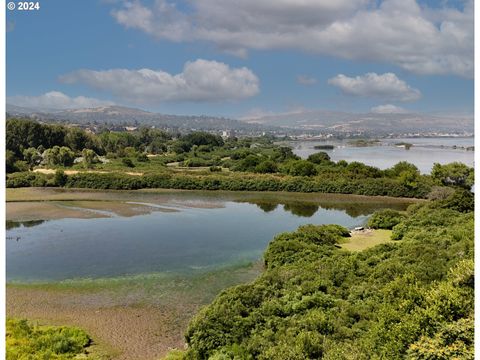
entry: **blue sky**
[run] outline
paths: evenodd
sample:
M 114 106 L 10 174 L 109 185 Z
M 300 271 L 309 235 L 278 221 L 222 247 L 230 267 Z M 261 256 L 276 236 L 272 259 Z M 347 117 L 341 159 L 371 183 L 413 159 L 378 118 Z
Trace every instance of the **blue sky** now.
M 355 112 L 382 111 L 410 111 L 461 114 L 473 114 L 473 12 L 473 2 L 428 1 L 419 3 L 412 0 L 338 0 L 333 7 L 328 0 L 306 0 L 303 6 L 296 6 L 293 0 L 245 0 L 240 4 L 232 0 L 211 0 L 180 2 L 161 0 L 120 1 L 116 0 L 43 0 L 39 11 L 7 11 L 7 102 L 26 107 L 67 108 L 115 103 L 159 112 L 179 114 L 205 114 L 238 117 L 314 109 L 323 109 Z

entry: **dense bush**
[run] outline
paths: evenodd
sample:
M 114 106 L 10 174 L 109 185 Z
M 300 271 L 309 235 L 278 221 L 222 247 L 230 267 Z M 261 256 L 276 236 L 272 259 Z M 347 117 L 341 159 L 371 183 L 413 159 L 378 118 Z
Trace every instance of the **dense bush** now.
M 452 209 L 461 212 L 470 212 L 474 210 L 474 194 L 468 190 L 459 189 L 445 199 L 441 201 L 437 202 L 441 207 L 446 208 Z
M 227 174 L 220 176 L 215 174 L 207 175 L 172 174 L 168 173 L 160 174 L 146 174 L 142 176 L 137 176 L 111 172 L 107 174 L 101 173 L 80 173 L 68 176 L 67 186 L 71 187 L 101 189 L 129 189 L 152 188 L 179 189 L 213 190 L 248 191 L 272 191 L 356 194 L 360 195 L 423 198 L 430 192 L 430 187 L 426 185 L 413 189 L 406 187 L 396 180 L 383 178 L 373 179 L 364 179 L 348 180 L 344 179 L 332 180 L 325 180 L 320 177 L 298 177 L 255 174 L 247 175 L 237 175 Z M 40 184 L 37 180 L 38 175 L 32 174 L 17 173 L 7 176 L 7 187 L 47 186 L 47 184 Z M 18 178 L 22 178 L 22 185 L 18 185 Z
M 307 160 L 313 163 L 318 164 L 329 164 L 331 163 L 329 155 L 325 152 L 319 152 L 311 155 L 307 158 Z
M 434 165 L 431 172 L 432 178 L 440 184 L 445 185 L 450 185 L 459 186 L 470 190 L 474 183 L 474 170 L 466 165 L 458 162 L 454 162 L 449 164 L 443 165 L 436 163 Z
M 134 163 L 133 162 L 130 158 L 122 158 L 122 164 L 126 166 L 127 167 L 131 168 L 135 167 Z
M 270 160 L 265 160 L 255 166 L 254 172 L 259 173 L 274 173 L 278 172 L 278 167 L 276 163 L 274 161 Z
M 397 211 L 389 209 L 385 209 L 376 212 L 369 218 L 368 222 L 368 226 L 375 229 L 392 229 L 396 225 L 400 223 L 406 216 Z
M 39 173 L 27 172 L 19 172 L 8 175 L 6 182 L 6 188 L 33 187 L 56 186 L 52 181 L 53 177 L 49 175 Z
M 291 160 L 286 163 L 283 168 L 283 171 L 288 174 L 294 176 L 313 176 L 317 174 L 317 171 L 314 165 L 314 164 L 309 161 L 303 160 Z
M 175 353 L 176 358 L 193 359 L 395 359 L 473 359 L 474 270 L 473 265 L 473 213 L 463 213 L 428 203 L 413 206 L 399 226 L 403 228 L 403 241 L 393 244 L 385 244 L 357 253 L 338 249 L 335 245 L 347 232 L 340 227 L 311 226 L 301 227 L 295 232 L 277 235 L 265 253 L 266 270 L 254 283 L 234 287 L 223 292 L 193 319 L 186 334 L 188 349 L 183 355 Z
M 76 328 L 66 327 L 34 326 L 30 324 L 25 320 L 7 319 L 6 328 L 6 360 L 21 360 L 25 359 L 34 360 L 54 359 L 59 360 L 77 359 L 80 356 L 85 356 L 85 348 L 89 345 L 91 340 L 84 331 Z

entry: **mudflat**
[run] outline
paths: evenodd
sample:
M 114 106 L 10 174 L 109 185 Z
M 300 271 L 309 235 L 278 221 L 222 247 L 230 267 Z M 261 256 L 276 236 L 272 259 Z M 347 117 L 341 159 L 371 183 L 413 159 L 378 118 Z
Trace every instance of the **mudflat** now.
M 77 326 L 87 331 L 94 341 L 95 353 L 105 354 L 101 358 L 120 360 L 157 360 L 173 349 L 184 349 L 184 334 L 190 320 L 202 306 L 207 304 L 223 289 L 230 286 L 254 280 L 262 270 L 262 264 L 255 264 L 225 269 L 190 277 L 172 277 L 168 275 L 150 275 L 128 278 L 85 280 L 74 280 L 66 282 L 38 284 L 7 284 L 6 297 L 7 316 L 17 318 L 25 318 L 44 324 Z

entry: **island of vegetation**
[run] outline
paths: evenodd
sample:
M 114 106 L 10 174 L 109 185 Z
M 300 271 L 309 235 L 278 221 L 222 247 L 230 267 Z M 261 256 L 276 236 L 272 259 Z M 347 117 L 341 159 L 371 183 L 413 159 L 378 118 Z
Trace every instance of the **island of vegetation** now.
M 334 149 L 334 145 L 330 145 L 326 144 L 328 145 L 316 145 L 315 144 L 314 149 L 319 150 L 332 150 Z
M 352 140 L 348 141 L 348 145 L 350 146 L 357 147 L 362 147 L 375 146 L 380 144 L 381 142 L 380 140 L 376 139 L 355 139 L 357 140 Z
M 394 146 L 401 147 L 405 148 L 405 150 L 410 150 L 410 149 L 413 145 L 413 144 L 405 142 L 399 142 L 394 144 L 396 145 Z

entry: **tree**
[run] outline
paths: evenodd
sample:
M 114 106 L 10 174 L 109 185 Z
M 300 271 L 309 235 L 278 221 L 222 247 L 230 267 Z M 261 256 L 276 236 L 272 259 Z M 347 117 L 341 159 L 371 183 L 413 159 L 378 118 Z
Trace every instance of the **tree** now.
M 272 158 L 274 161 L 283 162 L 289 159 L 293 159 L 297 160 L 301 158 L 294 154 L 292 148 L 288 147 L 280 147 L 274 149 L 274 154 L 273 152 Z
M 470 212 L 474 210 L 474 194 L 468 190 L 458 189 L 446 199 L 441 201 L 440 203 L 442 207 L 452 209 L 463 213 Z
M 317 171 L 314 164 L 308 161 L 304 160 L 293 160 L 286 163 L 286 164 L 284 168 L 289 175 L 298 176 L 313 176 L 317 174 Z
M 11 173 L 16 171 L 15 164 L 16 159 L 15 154 L 14 152 L 10 150 L 6 150 L 5 154 L 6 166 L 6 171 L 7 173 Z
M 59 186 L 61 187 L 65 185 L 67 180 L 67 176 L 64 172 L 63 170 L 58 170 L 55 172 L 54 181 L 55 185 Z
M 37 165 L 41 162 L 42 158 L 37 149 L 36 149 L 32 147 L 27 149 L 23 150 L 23 155 L 24 159 L 31 169 L 33 166 Z
M 368 222 L 368 226 L 375 229 L 392 229 L 396 225 L 406 218 L 406 216 L 399 212 L 394 210 L 388 209 L 377 211 L 369 218 Z
M 278 172 L 278 167 L 276 163 L 271 160 L 266 160 L 262 162 L 255 167 L 255 172 L 260 173 L 274 173 Z
M 362 163 L 354 161 L 354 162 L 349 163 L 346 167 L 346 168 L 352 175 L 364 177 L 373 177 L 373 178 L 381 176 L 381 172 L 378 168 L 366 165 Z
M 319 153 L 311 154 L 307 159 L 307 160 L 315 164 L 327 164 L 331 163 L 329 155 L 325 152 L 317 152 Z
M 87 147 L 87 143 L 89 139 L 86 133 L 82 129 L 76 128 L 71 128 L 68 132 L 65 137 L 65 145 L 74 151 L 74 152 L 79 153 L 83 149 Z
M 448 185 L 459 186 L 464 188 L 469 189 L 473 186 L 474 182 L 474 169 L 462 163 L 458 162 L 453 162 L 453 163 L 442 165 L 438 163 L 435 163 L 432 169 L 431 174 L 432 178 L 442 185 Z
M 420 176 L 419 172 L 418 171 L 408 170 L 404 170 L 398 176 L 400 183 L 410 189 L 414 189 L 418 187 Z
M 419 169 L 413 164 L 409 163 L 406 161 L 401 161 L 396 164 L 390 169 L 394 176 L 400 176 L 401 173 L 407 171 L 412 173 L 416 173 L 420 174 Z
M 198 145 L 223 146 L 224 142 L 220 136 L 211 134 L 204 132 L 192 132 L 192 133 L 182 136 L 180 140 L 184 144 L 183 148 L 185 152 L 189 152 L 193 145 Z
M 93 166 L 94 163 L 98 161 L 98 159 L 97 155 L 94 150 L 88 149 L 83 149 L 82 152 L 83 162 L 85 166 L 85 167 L 89 168 Z
M 75 155 L 69 148 L 64 146 L 60 147 L 55 145 L 54 147 L 46 150 L 44 156 L 46 163 L 53 166 L 59 165 L 64 166 L 70 166 L 74 163 Z
M 236 168 L 236 170 L 241 171 L 253 171 L 257 165 L 261 162 L 261 160 L 258 156 L 254 155 L 248 155 L 248 156 L 241 160 L 238 164 Z

